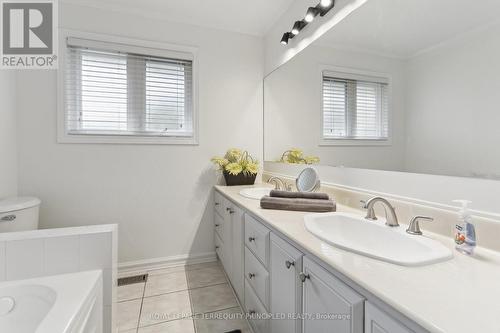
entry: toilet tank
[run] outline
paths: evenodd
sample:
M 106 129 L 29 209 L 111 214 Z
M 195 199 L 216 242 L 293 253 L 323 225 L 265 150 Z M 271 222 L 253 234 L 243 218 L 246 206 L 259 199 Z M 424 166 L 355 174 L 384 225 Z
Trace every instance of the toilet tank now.
M 32 197 L 14 197 L 0 200 L 0 232 L 10 232 L 32 230 L 38 229 L 39 215 L 39 207 L 41 202 L 38 198 Z

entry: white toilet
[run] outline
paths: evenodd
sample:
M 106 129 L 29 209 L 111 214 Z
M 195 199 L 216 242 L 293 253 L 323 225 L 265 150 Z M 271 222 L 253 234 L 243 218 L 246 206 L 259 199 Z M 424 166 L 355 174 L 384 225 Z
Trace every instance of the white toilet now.
M 0 232 L 12 232 L 38 229 L 39 217 L 39 207 L 41 202 L 38 198 L 32 197 L 13 197 L 0 200 Z

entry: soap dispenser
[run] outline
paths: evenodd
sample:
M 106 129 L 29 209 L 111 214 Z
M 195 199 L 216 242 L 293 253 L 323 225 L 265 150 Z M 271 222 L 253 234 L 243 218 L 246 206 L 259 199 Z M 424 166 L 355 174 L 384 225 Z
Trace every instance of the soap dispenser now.
M 475 228 L 472 222 L 472 218 L 468 206 L 471 202 L 467 200 L 453 200 L 453 202 L 459 203 L 462 205 L 461 209 L 458 213 L 457 221 L 455 227 L 454 233 L 454 237 L 457 251 L 467 255 L 472 255 L 474 251 L 476 244 L 476 239 Z

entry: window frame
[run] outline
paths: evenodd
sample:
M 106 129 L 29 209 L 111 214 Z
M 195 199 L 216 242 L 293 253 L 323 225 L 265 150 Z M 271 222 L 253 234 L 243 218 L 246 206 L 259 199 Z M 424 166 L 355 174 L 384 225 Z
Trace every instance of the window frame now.
M 350 68 L 327 65 L 323 64 L 319 66 L 319 81 L 318 79 L 320 105 L 319 112 L 320 117 L 319 138 L 319 146 L 392 146 L 392 119 L 393 115 L 392 84 L 393 80 L 390 74 Z M 354 79 L 358 80 L 365 78 L 380 79 L 380 81 L 386 81 L 388 85 L 387 90 L 388 96 L 388 138 L 374 139 L 361 138 L 357 139 L 349 138 L 328 138 L 324 136 L 323 92 L 323 78 L 325 73 L 339 78 L 348 79 Z
M 70 30 L 60 29 L 59 34 L 59 67 L 57 81 L 57 143 L 120 144 L 153 144 L 176 145 L 198 145 L 199 131 L 198 96 L 198 47 L 179 45 L 152 41 L 131 39 L 123 37 Z M 189 56 L 192 61 L 192 99 L 193 135 L 188 137 L 160 136 L 115 135 L 85 134 L 70 134 L 66 127 L 65 92 L 65 82 L 67 38 L 87 39 L 97 43 L 111 43 L 116 45 L 123 44 L 123 46 L 139 53 L 168 58 L 177 57 L 183 54 Z

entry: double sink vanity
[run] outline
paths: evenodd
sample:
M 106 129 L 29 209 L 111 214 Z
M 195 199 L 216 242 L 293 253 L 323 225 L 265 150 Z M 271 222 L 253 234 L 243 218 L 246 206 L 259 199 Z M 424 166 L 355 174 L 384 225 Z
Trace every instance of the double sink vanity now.
M 473 258 L 454 252 L 452 238 L 424 231 L 424 235 L 412 234 L 406 230 L 419 231 L 418 220 L 413 220 L 411 229 L 405 222 L 393 227 L 385 225 L 390 222 L 380 216 L 372 221 L 365 219 L 367 212 L 337 203 L 337 213 L 311 213 L 260 209 L 259 201 L 251 196 L 259 197 L 267 191 L 261 187 L 216 186 L 214 194 L 216 251 L 255 333 L 283 333 L 298 332 L 309 333 L 332 332 L 400 333 L 417 332 L 479 332 L 500 332 L 500 308 L 493 291 L 500 278 L 499 259 L 493 252 L 485 250 Z

